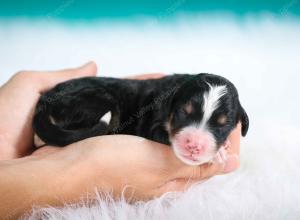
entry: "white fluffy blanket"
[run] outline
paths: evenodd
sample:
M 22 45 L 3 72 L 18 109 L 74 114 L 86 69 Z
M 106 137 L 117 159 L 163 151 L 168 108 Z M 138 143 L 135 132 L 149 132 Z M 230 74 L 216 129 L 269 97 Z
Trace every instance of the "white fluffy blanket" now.
M 300 177 L 299 173 L 300 163 L 299 93 L 300 67 L 299 57 L 300 21 L 288 18 L 278 19 L 266 15 L 256 19 L 246 17 L 242 22 L 232 18 L 215 19 L 206 16 L 191 18 L 180 18 L 170 24 L 160 24 L 154 21 L 146 20 L 142 23 L 125 24 L 113 23 L 98 23 L 70 26 L 54 23 L 50 24 L 38 23 L 30 24 L 26 21 L 5 22 L 0 20 L 0 52 L 1 68 L 0 83 L 4 82 L 13 73 L 21 69 L 54 69 L 83 63 L 88 59 L 93 59 L 100 65 L 100 75 L 122 76 L 129 74 L 148 72 L 210 72 L 224 75 L 233 81 L 239 89 L 242 102 L 249 114 L 251 124 L 248 137 L 243 140 L 241 148 L 241 168 L 232 174 L 215 177 L 204 183 L 196 186 L 175 198 L 169 194 L 149 202 L 130 205 L 122 201 L 114 201 L 99 198 L 96 205 L 77 204 L 60 209 L 48 208 L 41 210 L 35 209 L 29 219 L 68 219 L 72 220 L 93 219 L 109 220 L 114 219 L 130 220 L 135 219 L 226 219 L 230 220 L 255 219 L 300 219 Z

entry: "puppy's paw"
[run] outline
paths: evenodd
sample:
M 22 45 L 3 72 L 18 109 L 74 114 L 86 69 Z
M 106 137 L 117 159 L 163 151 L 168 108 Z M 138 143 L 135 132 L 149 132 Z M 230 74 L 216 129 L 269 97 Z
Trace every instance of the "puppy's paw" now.
M 101 117 L 100 121 L 101 121 L 107 124 L 108 125 L 109 125 L 112 117 L 111 112 L 110 110 L 109 112 L 108 112 Z
M 37 134 L 34 134 L 34 146 L 38 148 L 45 145 L 46 143 L 39 138 Z

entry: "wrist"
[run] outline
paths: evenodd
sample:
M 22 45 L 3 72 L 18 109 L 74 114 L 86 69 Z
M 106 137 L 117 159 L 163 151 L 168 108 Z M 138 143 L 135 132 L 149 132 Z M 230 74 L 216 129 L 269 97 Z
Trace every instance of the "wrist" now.
M 15 218 L 31 210 L 33 206 L 44 206 L 46 205 L 57 206 L 61 205 L 68 200 L 69 191 L 68 187 L 70 187 L 68 181 L 70 175 L 70 171 L 74 168 L 68 161 L 62 160 L 56 160 L 53 158 L 54 154 L 52 155 L 30 156 L 19 159 L 0 161 L 0 193 L 1 197 L 5 202 L 0 205 L 0 216 L 7 216 L 10 218 Z
M 1 197 L 5 202 L 0 205 L 0 216 L 7 216 L 7 218 L 15 218 L 19 217 L 24 213 L 31 210 L 32 206 L 41 204 L 44 197 L 46 193 L 45 189 L 46 175 L 41 172 L 42 168 L 36 158 L 32 157 L 25 157 L 27 158 L 17 159 L 11 160 L 1 161 L 0 166 L 0 191 Z

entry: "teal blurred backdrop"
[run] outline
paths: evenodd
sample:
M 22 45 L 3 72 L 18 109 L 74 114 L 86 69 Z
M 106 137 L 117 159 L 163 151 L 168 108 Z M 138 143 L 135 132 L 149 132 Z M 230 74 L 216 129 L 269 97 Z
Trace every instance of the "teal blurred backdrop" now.
M 44 18 L 48 16 L 52 16 L 61 19 L 75 20 L 82 19 L 117 18 L 126 18 L 140 16 L 171 16 L 177 13 L 221 12 L 228 12 L 233 13 L 236 15 L 243 16 L 254 13 L 265 13 L 267 12 L 275 16 L 296 15 L 300 15 L 300 9 L 298 0 L 246 0 L 242 1 L 238 0 L 165 0 L 153 0 L 149 1 L 143 0 L 131 0 L 127 1 L 117 0 L 42 0 L 14 0 L 8 1 L 2 0 L 0 4 L 0 16 L 8 18 L 23 17 L 29 17 Z

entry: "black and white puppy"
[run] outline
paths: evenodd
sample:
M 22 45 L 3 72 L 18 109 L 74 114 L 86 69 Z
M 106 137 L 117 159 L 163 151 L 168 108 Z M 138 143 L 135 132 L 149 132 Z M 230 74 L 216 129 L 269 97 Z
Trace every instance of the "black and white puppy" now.
M 158 79 L 142 80 L 135 80 L 100 77 L 94 78 L 84 78 L 68 81 L 58 85 L 54 88 L 42 95 L 37 105 L 33 122 L 33 126 L 37 136 L 46 144 L 58 146 L 64 146 L 94 136 L 116 134 L 128 134 L 135 135 L 166 144 L 171 145 L 177 157 L 189 165 L 198 165 L 212 160 L 221 146 L 226 145 L 229 134 L 235 127 L 240 120 L 242 124 L 242 136 L 246 135 L 249 124 L 248 116 L 240 103 L 237 90 L 231 82 L 220 76 L 209 74 L 190 75 L 186 74 L 176 74 Z

